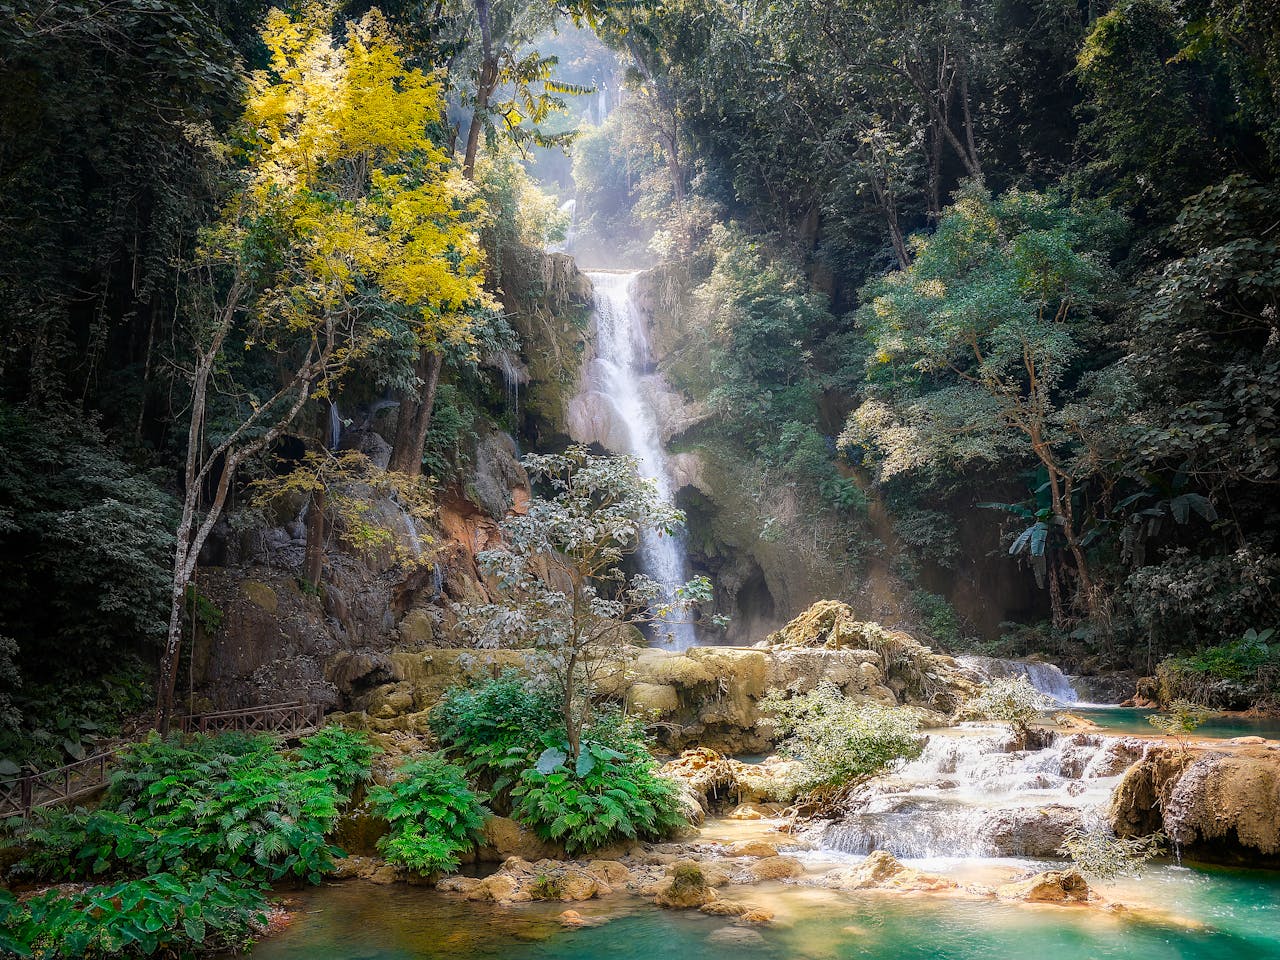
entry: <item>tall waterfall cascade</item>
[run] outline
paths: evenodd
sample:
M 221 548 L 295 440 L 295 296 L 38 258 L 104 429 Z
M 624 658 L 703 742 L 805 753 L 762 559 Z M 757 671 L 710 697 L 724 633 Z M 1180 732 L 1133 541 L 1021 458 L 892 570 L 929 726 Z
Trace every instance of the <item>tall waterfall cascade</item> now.
M 660 497 L 672 502 L 675 496 L 670 469 L 651 399 L 657 374 L 650 372 L 652 364 L 644 322 L 630 292 L 637 273 L 587 272 L 594 286 L 595 355 L 586 372 L 586 383 L 570 409 L 570 434 L 581 442 L 597 442 L 614 452 L 629 454 L 637 459 L 641 475 L 655 482 Z M 667 601 L 673 600 L 676 588 L 689 580 L 689 563 L 683 535 L 645 531 L 637 555 L 643 572 L 663 586 Z M 696 633 L 686 615 L 678 612 L 654 626 L 662 643 L 680 651 L 698 644 Z

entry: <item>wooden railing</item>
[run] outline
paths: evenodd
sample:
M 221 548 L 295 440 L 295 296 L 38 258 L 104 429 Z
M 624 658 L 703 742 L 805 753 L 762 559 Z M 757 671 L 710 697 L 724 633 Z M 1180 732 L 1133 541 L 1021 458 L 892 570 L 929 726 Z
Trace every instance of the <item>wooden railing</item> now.
M 128 746 L 124 744 L 51 770 L 32 772 L 0 780 L 0 819 L 29 816 L 33 809 L 56 806 L 86 797 L 106 787 L 109 781 L 109 771 L 120 750 Z M 324 709 L 321 705 L 292 702 L 182 717 L 181 729 L 184 734 L 237 732 L 264 733 L 291 739 L 314 731 L 323 725 Z
M 316 729 L 323 724 L 324 709 L 321 705 L 292 702 L 249 708 L 209 713 L 183 718 L 182 727 L 184 733 L 256 732 L 279 735 L 287 738 L 298 736 Z

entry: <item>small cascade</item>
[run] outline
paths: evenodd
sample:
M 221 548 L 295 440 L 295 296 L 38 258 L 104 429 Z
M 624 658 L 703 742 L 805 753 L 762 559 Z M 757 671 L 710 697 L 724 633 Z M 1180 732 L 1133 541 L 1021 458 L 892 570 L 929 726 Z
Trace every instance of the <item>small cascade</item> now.
M 572 253 L 574 249 L 576 230 L 576 198 L 572 197 L 560 204 L 559 211 L 563 214 L 568 214 L 569 222 L 566 228 L 564 240 L 553 248 L 553 252 L 565 252 Z
M 963 665 L 988 680 L 997 678 L 1025 676 L 1035 689 L 1063 705 L 1072 705 L 1080 702 L 1081 698 L 1066 675 L 1056 665 L 1044 662 L 973 656 L 961 656 L 956 659 Z
M 1139 742 L 1084 734 L 1044 734 L 1050 741 L 1037 749 L 1021 750 L 1011 730 L 964 725 L 956 730 L 929 735 L 921 756 L 890 775 L 871 782 L 854 799 L 849 816 L 828 826 L 820 839 L 824 847 L 856 855 L 883 849 L 900 858 L 1055 856 L 1067 828 L 1098 822 L 1123 771 L 1142 752 Z
M 409 537 L 410 548 L 415 558 L 422 556 L 422 549 L 419 534 L 414 517 L 410 511 L 401 508 L 406 527 Z
M 589 372 L 594 390 L 606 400 L 613 418 L 623 427 L 620 446 L 638 460 L 641 475 L 654 481 L 663 500 L 675 500 L 669 468 L 655 416 L 643 384 L 651 364 L 643 320 L 630 295 L 635 273 L 589 272 L 595 291 L 596 356 Z M 688 580 L 688 562 L 683 535 L 665 535 L 645 530 L 638 554 L 642 571 L 662 585 L 668 602 L 674 600 L 674 590 Z M 695 629 L 683 614 L 678 613 L 655 626 L 673 648 L 681 651 L 697 644 Z
M 437 560 L 432 566 L 433 591 L 432 596 L 432 600 L 439 600 L 443 595 L 444 588 L 443 567 Z
M 336 401 L 330 399 L 329 404 L 329 439 L 328 448 L 333 451 L 338 450 L 342 439 L 344 423 Z

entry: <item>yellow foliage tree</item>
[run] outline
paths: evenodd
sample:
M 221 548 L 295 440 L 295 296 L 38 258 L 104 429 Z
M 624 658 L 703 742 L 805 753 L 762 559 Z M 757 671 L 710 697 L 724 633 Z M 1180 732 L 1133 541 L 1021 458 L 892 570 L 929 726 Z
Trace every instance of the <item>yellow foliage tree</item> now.
M 271 54 L 270 66 L 248 77 L 248 97 L 236 142 L 219 150 L 234 161 L 234 188 L 217 223 L 206 231 L 193 273 L 190 380 L 191 398 L 184 500 L 175 556 L 171 613 L 157 696 L 157 722 L 165 730 L 170 718 L 180 645 L 183 598 L 203 545 L 222 511 L 238 466 L 270 445 L 292 424 L 309 399 L 326 396 L 353 362 L 392 341 L 409 345 L 413 373 L 405 373 L 394 468 L 417 476 L 444 345 L 470 345 L 475 317 L 489 306 L 476 227 L 482 206 L 458 167 L 430 137 L 443 120 L 440 79 L 407 67 L 385 20 L 376 9 L 348 28 L 345 42 L 336 44 L 324 19 L 313 14 L 294 19 L 275 9 L 268 15 L 262 38 Z M 262 370 L 275 372 L 268 392 L 262 389 Z M 209 422 L 211 402 L 218 408 L 216 431 Z

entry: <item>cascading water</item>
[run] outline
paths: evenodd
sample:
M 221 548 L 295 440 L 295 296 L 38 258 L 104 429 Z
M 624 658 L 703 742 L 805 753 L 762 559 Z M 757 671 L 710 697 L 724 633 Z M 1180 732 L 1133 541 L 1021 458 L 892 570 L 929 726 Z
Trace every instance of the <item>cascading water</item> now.
M 1123 770 L 1142 752 L 1140 742 L 1085 734 L 1065 735 L 1046 733 L 1047 745 L 1023 751 L 1011 731 L 978 726 L 930 735 L 920 757 L 906 764 L 891 776 L 872 781 L 854 799 L 849 815 L 827 827 L 821 839 L 823 847 L 857 855 L 883 849 L 900 858 L 1027 856 L 1054 856 L 1067 828 L 1097 823 Z
M 330 400 L 329 405 L 329 449 L 336 451 L 341 443 L 344 423 L 336 401 Z
M 596 356 L 589 372 L 594 390 L 605 398 L 614 417 L 623 428 L 621 438 L 627 452 L 638 460 L 641 475 L 654 481 L 660 496 L 669 501 L 674 499 L 670 472 L 653 410 L 644 393 L 645 369 L 650 360 L 644 326 L 630 293 L 636 273 L 587 272 L 595 291 Z M 669 603 L 677 587 L 688 581 L 688 563 L 683 536 L 645 531 L 638 554 L 643 572 L 661 584 Z M 682 650 L 698 644 L 695 630 L 685 615 L 677 613 L 655 626 L 674 649 Z
M 1072 705 L 1080 702 L 1080 697 L 1065 674 L 1054 664 L 1041 662 L 973 656 L 963 656 L 956 658 L 960 663 L 987 679 L 1024 676 L 1035 689 L 1063 705 Z

